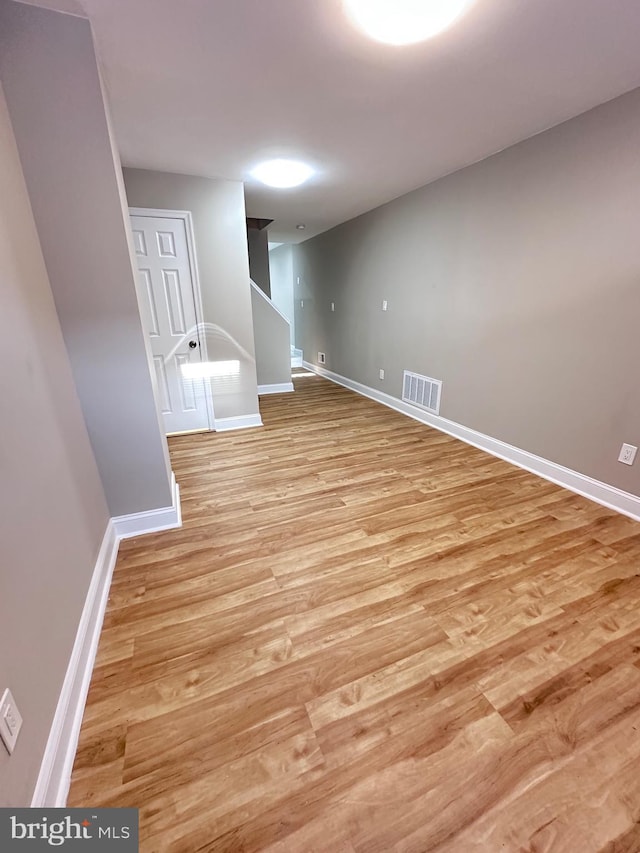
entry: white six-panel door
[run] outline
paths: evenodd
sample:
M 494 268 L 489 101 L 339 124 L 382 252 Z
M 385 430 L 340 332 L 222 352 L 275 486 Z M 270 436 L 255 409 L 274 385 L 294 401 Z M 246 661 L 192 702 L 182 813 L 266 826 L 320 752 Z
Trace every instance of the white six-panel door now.
M 198 329 L 185 224 L 183 219 L 151 216 L 131 215 L 131 222 L 138 269 L 138 282 L 143 324 L 150 341 L 156 375 L 160 405 L 167 434 L 209 428 L 204 380 L 197 377 L 197 367 L 202 361 L 201 336 Z

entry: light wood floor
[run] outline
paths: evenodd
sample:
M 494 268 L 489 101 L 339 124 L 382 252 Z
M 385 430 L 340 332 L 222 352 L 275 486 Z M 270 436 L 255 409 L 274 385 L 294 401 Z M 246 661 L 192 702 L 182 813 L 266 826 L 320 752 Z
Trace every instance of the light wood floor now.
M 451 853 L 637 853 L 640 849 L 640 525 L 319 378 L 296 378 L 297 393 L 262 399 L 264 429 L 173 438 L 170 443 L 173 466 L 182 490 L 184 528 L 123 543 L 117 566 L 73 775 L 69 805 L 138 806 L 143 851 L 332 851 L 447 851 Z

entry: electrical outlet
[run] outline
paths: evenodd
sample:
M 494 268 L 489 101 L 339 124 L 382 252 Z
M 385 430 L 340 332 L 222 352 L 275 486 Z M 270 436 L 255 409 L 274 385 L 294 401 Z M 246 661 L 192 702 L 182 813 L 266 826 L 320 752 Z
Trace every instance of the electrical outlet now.
M 379 378 L 383 381 L 385 377 L 385 373 L 384 369 L 381 368 L 379 371 Z
M 335 310 L 335 302 L 331 302 L 331 311 L 334 312 Z
M 626 443 L 622 445 L 622 447 L 618 459 L 619 462 L 629 465 L 633 465 L 637 451 L 637 447 Z
M 318 364 L 325 364 L 326 358 L 325 353 L 321 352 L 317 352 L 317 360 Z
M 383 300 L 382 303 L 382 311 L 386 312 L 388 308 L 388 304 L 387 300 Z
M 304 308 L 304 300 L 301 300 L 300 305 L 301 308 Z
M 12 694 L 9 689 L 6 689 L 0 701 L 0 736 L 9 754 L 13 753 L 16 743 L 23 721 Z

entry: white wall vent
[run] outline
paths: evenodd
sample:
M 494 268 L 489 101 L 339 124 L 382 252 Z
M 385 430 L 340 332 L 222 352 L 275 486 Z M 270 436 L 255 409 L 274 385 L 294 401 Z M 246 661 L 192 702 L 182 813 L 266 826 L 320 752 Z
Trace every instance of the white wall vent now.
M 442 383 L 443 382 L 408 371 L 404 371 L 403 380 L 403 389 L 402 400 L 425 409 L 435 414 L 439 414 Z
M 318 352 L 317 357 L 317 363 L 320 364 L 325 364 L 326 359 L 325 357 L 325 353 L 321 352 Z

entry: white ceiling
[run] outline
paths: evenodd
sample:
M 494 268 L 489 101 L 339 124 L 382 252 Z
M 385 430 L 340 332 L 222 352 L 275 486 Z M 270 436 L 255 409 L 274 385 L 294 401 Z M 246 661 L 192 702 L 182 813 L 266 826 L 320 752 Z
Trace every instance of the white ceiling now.
M 36 4 L 87 15 L 91 19 L 124 165 L 246 181 L 247 214 L 275 220 L 268 233 L 271 241 L 299 241 L 497 151 L 640 85 L 640 0 L 479 0 L 453 28 L 428 42 L 399 49 L 368 41 L 345 21 L 339 0 L 28 0 Z M 252 165 L 270 155 L 303 159 L 315 165 L 319 174 L 305 187 L 285 191 L 262 188 L 248 177 Z M 294 227 L 302 221 L 308 226 L 303 233 Z

